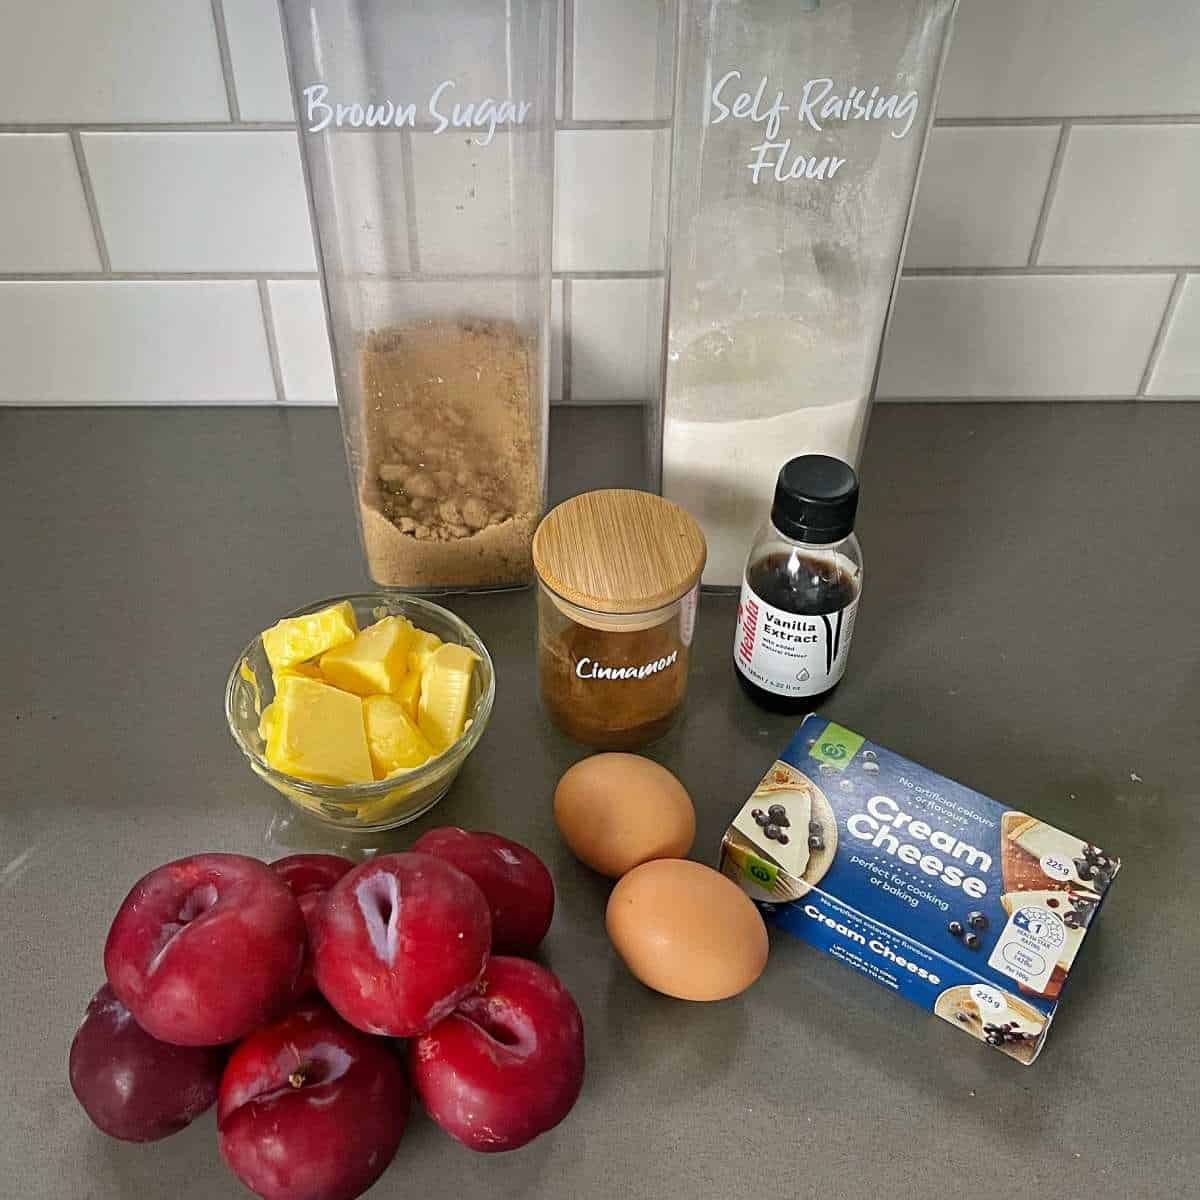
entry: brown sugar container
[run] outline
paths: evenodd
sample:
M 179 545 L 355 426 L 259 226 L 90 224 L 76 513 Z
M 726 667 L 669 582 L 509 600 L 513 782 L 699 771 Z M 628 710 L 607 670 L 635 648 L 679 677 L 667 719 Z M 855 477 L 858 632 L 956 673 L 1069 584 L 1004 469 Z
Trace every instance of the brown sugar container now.
M 543 519 L 533 538 L 533 559 L 538 578 L 538 658 L 540 695 L 547 715 L 568 737 L 600 749 L 635 749 L 663 736 L 677 720 L 685 698 L 700 579 L 706 559 L 706 541 L 696 521 L 678 505 L 647 492 L 615 489 L 586 493 L 560 504 Z

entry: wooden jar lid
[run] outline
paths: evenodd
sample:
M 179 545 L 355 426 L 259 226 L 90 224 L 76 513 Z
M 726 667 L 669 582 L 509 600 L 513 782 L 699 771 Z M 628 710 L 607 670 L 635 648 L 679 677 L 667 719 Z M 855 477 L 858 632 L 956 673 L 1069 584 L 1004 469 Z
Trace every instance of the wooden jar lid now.
M 672 604 L 687 594 L 699 581 L 706 559 L 706 542 L 698 524 L 683 508 L 656 495 L 636 490 L 612 489 L 585 493 L 559 504 L 542 521 L 533 538 L 533 564 L 544 585 L 572 604 L 601 613 L 624 614 L 645 612 Z

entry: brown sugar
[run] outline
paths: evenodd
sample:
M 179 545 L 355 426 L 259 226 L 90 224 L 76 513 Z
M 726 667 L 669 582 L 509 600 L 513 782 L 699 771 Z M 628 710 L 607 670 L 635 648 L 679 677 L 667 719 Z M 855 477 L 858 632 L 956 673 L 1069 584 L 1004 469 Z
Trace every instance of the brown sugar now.
M 421 590 L 519 586 L 532 577 L 531 540 L 540 515 L 542 491 L 538 454 L 540 412 L 532 402 L 531 355 L 527 342 L 512 324 L 485 321 L 461 322 L 429 321 L 373 332 L 365 337 L 360 364 L 364 401 L 366 454 L 360 481 L 361 526 L 369 571 L 379 585 Z

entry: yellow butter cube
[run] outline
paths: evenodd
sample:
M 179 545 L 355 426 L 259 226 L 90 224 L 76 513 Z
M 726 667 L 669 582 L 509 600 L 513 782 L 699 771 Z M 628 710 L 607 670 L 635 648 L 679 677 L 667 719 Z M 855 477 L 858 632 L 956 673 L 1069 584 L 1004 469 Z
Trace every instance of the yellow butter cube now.
M 421 675 L 418 671 L 410 670 L 401 680 L 398 687 L 393 692 L 394 697 L 405 709 L 411 719 L 415 722 L 418 716 L 418 707 L 421 685 Z
M 401 704 L 391 696 L 375 695 L 363 700 L 363 708 L 367 740 L 371 761 L 377 778 L 383 778 L 401 769 L 410 769 L 421 765 L 435 755 L 435 750 Z
M 280 678 L 286 675 L 298 675 L 317 680 L 324 681 L 321 671 L 316 663 L 303 662 L 285 668 L 273 674 L 274 685 L 277 692 Z
M 347 600 L 317 612 L 282 620 L 262 634 L 263 645 L 273 672 L 278 673 L 352 640 L 358 635 L 358 628 L 353 608 Z
M 418 674 L 422 673 L 429 660 L 437 649 L 443 644 L 441 639 L 431 632 L 424 630 L 416 630 L 414 640 L 409 652 L 409 669 Z
M 408 620 L 390 615 L 361 631 L 353 641 L 326 652 L 320 658 L 320 672 L 330 684 L 362 696 L 394 692 L 408 672 L 408 655 L 417 632 Z
M 479 657 L 465 647 L 455 644 L 444 644 L 431 655 L 423 673 L 418 710 L 418 724 L 421 732 L 440 753 L 456 741 L 463 731 L 472 697 L 475 667 Z
M 337 785 L 371 782 L 374 777 L 367 741 L 361 699 L 324 683 L 298 675 L 283 675 L 279 681 L 279 689 L 271 706 L 272 718 L 266 756 L 271 766 L 286 773 L 315 782 Z

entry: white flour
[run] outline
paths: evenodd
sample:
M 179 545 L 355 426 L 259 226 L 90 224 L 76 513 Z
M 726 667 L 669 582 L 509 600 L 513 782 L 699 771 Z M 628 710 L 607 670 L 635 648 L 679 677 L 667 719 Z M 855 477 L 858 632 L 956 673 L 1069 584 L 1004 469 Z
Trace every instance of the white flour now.
M 663 492 L 697 518 L 708 541 L 708 559 L 703 579 L 706 586 L 739 586 L 753 535 L 769 513 L 778 471 L 790 458 L 807 453 L 830 454 L 856 466 L 868 408 L 861 376 L 871 365 L 862 341 L 814 337 L 799 320 L 761 318 L 724 326 L 690 342 L 679 354 L 672 349 L 668 366 L 668 393 L 663 432 Z M 739 392 L 749 397 L 757 416 L 730 419 Z M 856 397 L 828 404 L 827 397 Z

